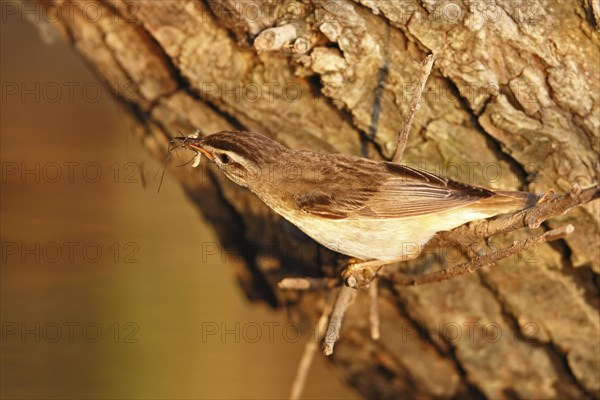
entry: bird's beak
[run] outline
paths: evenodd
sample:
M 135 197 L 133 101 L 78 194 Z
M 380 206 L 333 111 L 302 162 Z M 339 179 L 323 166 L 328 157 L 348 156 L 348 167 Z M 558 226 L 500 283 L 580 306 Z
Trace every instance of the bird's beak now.
M 214 156 L 209 152 L 203 148 L 198 144 L 196 144 L 190 143 L 189 146 L 191 148 L 202 153 L 203 154 L 212 161 L 213 159 L 214 161 Z

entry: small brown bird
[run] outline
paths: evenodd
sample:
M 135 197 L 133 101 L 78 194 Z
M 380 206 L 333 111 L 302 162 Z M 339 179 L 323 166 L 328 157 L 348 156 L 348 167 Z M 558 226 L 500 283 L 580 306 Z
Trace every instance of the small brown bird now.
M 393 261 L 411 258 L 435 233 L 451 229 L 471 221 L 526 208 L 535 204 L 540 196 L 525 192 L 489 190 L 440 177 L 429 172 L 395 163 L 339 154 L 326 154 L 302 150 L 292 150 L 261 134 L 241 131 L 224 131 L 201 138 L 193 137 L 180 137 L 175 139 L 179 145 L 206 155 L 234 182 L 251 190 L 271 208 L 321 244 L 340 253 L 365 260 Z

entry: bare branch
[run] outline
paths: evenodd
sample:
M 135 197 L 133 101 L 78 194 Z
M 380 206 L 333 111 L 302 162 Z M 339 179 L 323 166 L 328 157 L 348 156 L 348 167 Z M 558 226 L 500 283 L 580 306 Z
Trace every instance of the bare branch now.
M 436 55 L 433 53 L 426 57 L 422 64 L 421 75 L 415 92 L 412 97 L 410 107 L 406 115 L 402 126 L 397 138 L 397 146 L 391 162 L 400 162 L 407 144 L 409 134 L 413 119 L 420 106 L 422 94 L 431 71 Z
M 323 353 L 328 356 L 332 354 L 334 346 L 339 338 L 339 334 L 345 313 L 349 305 L 354 301 L 357 291 L 354 289 L 346 286 L 342 286 L 336 299 L 327 330 L 323 346 Z
M 379 340 L 380 336 L 380 326 L 378 306 L 378 280 L 376 277 L 371 283 L 369 289 L 369 311 L 370 333 L 372 340 Z
M 528 249 L 538 244 L 555 240 L 562 238 L 574 231 L 572 224 L 567 226 L 555 229 L 525 240 L 516 242 L 512 245 L 487 255 L 480 256 L 458 266 L 431 273 L 413 276 L 398 274 L 392 276 L 393 282 L 398 284 L 407 286 L 424 284 L 443 281 L 457 277 L 465 274 L 474 272 L 486 266 L 517 253 Z
M 308 277 L 304 278 L 283 278 L 278 284 L 279 289 L 292 290 L 318 290 L 329 289 L 339 285 L 340 282 L 339 279 L 325 278 L 317 278 Z
M 327 296 L 329 300 L 325 302 L 322 314 L 319 319 L 316 326 L 317 332 L 317 339 L 310 338 L 305 347 L 298 369 L 292 388 L 290 396 L 291 400 L 299 399 L 303 391 L 310 368 L 319 343 L 320 343 L 325 335 L 329 314 L 331 313 L 332 307 L 332 303 L 331 296 Z

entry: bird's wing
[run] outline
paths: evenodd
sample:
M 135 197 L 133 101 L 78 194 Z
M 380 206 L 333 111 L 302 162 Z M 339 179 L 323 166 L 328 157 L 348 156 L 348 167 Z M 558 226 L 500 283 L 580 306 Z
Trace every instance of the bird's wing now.
M 404 218 L 435 213 L 463 206 L 476 201 L 493 196 L 494 192 L 440 177 L 428 172 L 394 163 L 377 163 L 378 167 L 372 170 L 370 176 L 329 185 L 321 185 L 306 192 L 294 196 L 295 203 L 304 212 L 329 219 L 345 219 L 366 218 L 371 219 L 394 218 Z

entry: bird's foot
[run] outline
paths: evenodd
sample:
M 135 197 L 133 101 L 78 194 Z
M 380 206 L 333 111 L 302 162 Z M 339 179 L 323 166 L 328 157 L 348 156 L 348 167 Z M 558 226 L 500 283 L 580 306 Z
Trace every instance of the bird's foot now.
M 342 273 L 342 277 L 345 283 L 348 287 L 355 288 L 364 288 L 368 287 L 369 283 L 372 282 L 375 277 L 377 272 L 370 266 L 366 266 L 361 263 L 350 263 Z

